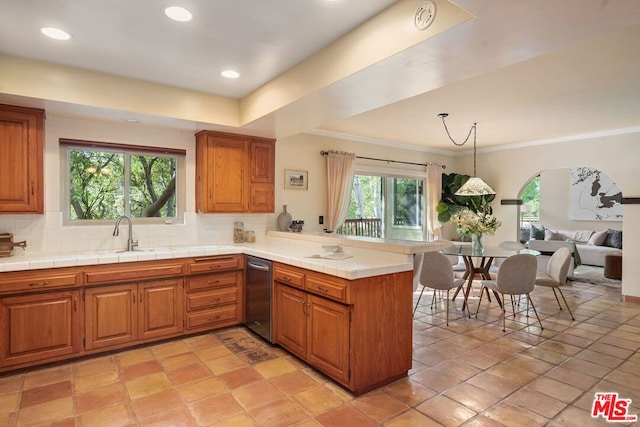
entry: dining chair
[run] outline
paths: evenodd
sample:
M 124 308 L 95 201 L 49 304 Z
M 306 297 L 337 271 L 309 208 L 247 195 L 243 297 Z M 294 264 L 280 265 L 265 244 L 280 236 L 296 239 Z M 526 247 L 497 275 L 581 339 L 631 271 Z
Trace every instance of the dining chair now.
M 498 245 L 499 248 L 506 250 L 514 251 L 514 252 L 525 248 L 524 244 L 514 241 L 501 241 Z M 490 269 L 490 274 L 494 275 L 498 273 L 499 268 L 505 258 L 496 258 L 493 263 Z
M 424 253 L 419 279 L 419 283 L 422 287 L 419 297 L 415 305 L 413 312 L 414 316 L 425 288 L 430 288 L 436 290 L 441 290 L 446 291 L 446 323 L 448 326 L 449 320 L 449 290 L 456 288 L 460 288 L 464 285 L 466 281 L 462 279 L 458 279 L 454 278 L 453 268 L 449 259 L 441 252 L 436 251 Z
M 513 296 L 518 295 L 527 295 L 528 300 L 535 314 L 541 329 L 543 329 L 541 322 L 530 295 L 535 286 L 537 263 L 536 256 L 529 254 L 517 254 L 509 257 L 504 260 L 501 265 L 495 280 L 481 280 L 481 292 L 476 313 L 477 317 L 482 299 L 482 291 L 486 288 L 492 290 L 497 299 L 502 295 L 502 308 L 503 332 L 506 332 L 506 304 L 505 295 L 511 295 L 513 315 L 515 319 L 516 310 L 513 301 Z M 527 318 L 528 316 L 528 306 L 527 308 Z
M 546 287 L 551 288 L 561 310 L 563 310 L 557 295 L 556 290 L 557 288 L 571 316 L 572 320 L 575 320 L 571 310 L 561 289 L 566 283 L 572 254 L 570 250 L 566 247 L 561 247 L 554 252 L 550 258 L 548 263 L 546 272 L 537 272 L 535 283 L 536 286 Z

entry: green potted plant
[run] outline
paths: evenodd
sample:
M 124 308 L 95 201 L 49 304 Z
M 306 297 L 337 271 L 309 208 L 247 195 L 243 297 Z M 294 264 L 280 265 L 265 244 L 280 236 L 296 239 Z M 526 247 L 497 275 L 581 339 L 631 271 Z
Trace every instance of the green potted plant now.
M 438 215 L 438 220 L 443 224 L 449 222 L 452 218 L 460 213 L 463 209 L 467 209 L 475 213 L 481 212 L 489 214 L 493 214 L 489 203 L 495 199 L 495 195 L 473 196 L 456 196 L 455 194 L 470 177 L 469 175 L 453 173 L 442 175 L 442 194 L 441 199 L 436 208 Z

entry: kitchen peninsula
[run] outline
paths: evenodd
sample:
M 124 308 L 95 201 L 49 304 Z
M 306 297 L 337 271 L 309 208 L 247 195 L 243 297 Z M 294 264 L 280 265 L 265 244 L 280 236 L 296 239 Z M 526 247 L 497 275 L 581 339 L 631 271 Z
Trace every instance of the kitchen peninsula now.
M 268 232 L 266 237 L 250 244 L 164 248 L 131 252 L 100 252 L 78 255 L 70 254 L 32 257 L 18 256 L 0 260 L 0 297 L 3 352 L 0 356 L 0 371 L 6 371 L 196 333 L 242 324 L 244 320 L 244 253 L 274 261 L 274 341 L 356 394 L 360 394 L 405 376 L 411 367 L 412 329 L 413 254 L 441 248 L 449 243 L 397 242 L 295 233 Z M 327 244 L 340 245 L 349 257 L 341 260 L 314 258 Z

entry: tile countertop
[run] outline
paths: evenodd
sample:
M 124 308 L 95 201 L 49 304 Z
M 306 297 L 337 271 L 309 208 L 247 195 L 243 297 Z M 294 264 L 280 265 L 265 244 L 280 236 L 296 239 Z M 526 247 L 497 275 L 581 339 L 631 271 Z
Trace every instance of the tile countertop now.
M 73 254 L 42 255 L 34 256 L 18 256 L 0 259 L 0 272 L 19 271 L 50 268 L 106 264 L 203 256 L 208 256 L 243 253 L 340 277 L 351 280 L 361 278 L 413 270 L 413 254 L 437 250 L 450 245 L 449 241 L 431 242 L 412 242 L 362 238 L 349 238 L 302 233 L 268 232 L 266 238 L 253 243 L 222 245 L 206 245 L 147 249 L 131 252 L 101 251 Z M 340 244 L 349 258 L 338 260 L 315 258 L 309 257 L 325 252 L 321 246 L 327 244 Z

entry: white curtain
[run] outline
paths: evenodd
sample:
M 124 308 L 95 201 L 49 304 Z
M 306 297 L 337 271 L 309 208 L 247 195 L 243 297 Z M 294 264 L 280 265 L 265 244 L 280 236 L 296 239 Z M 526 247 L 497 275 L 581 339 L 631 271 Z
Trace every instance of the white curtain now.
M 331 232 L 335 232 L 339 226 L 343 223 L 347 215 L 349 206 L 354 175 L 354 170 L 355 154 L 335 151 L 329 151 L 327 158 L 328 201 L 327 226 L 327 230 Z
M 436 164 L 428 164 L 426 172 L 426 203 L 427 225 L 427 241 L 440 240 L 442 236 L 442 225 L 438 220 L 438 214 L 436 210 L 436 207 L 441 198 L 442 188 L 442 180 L 443 166 Z

